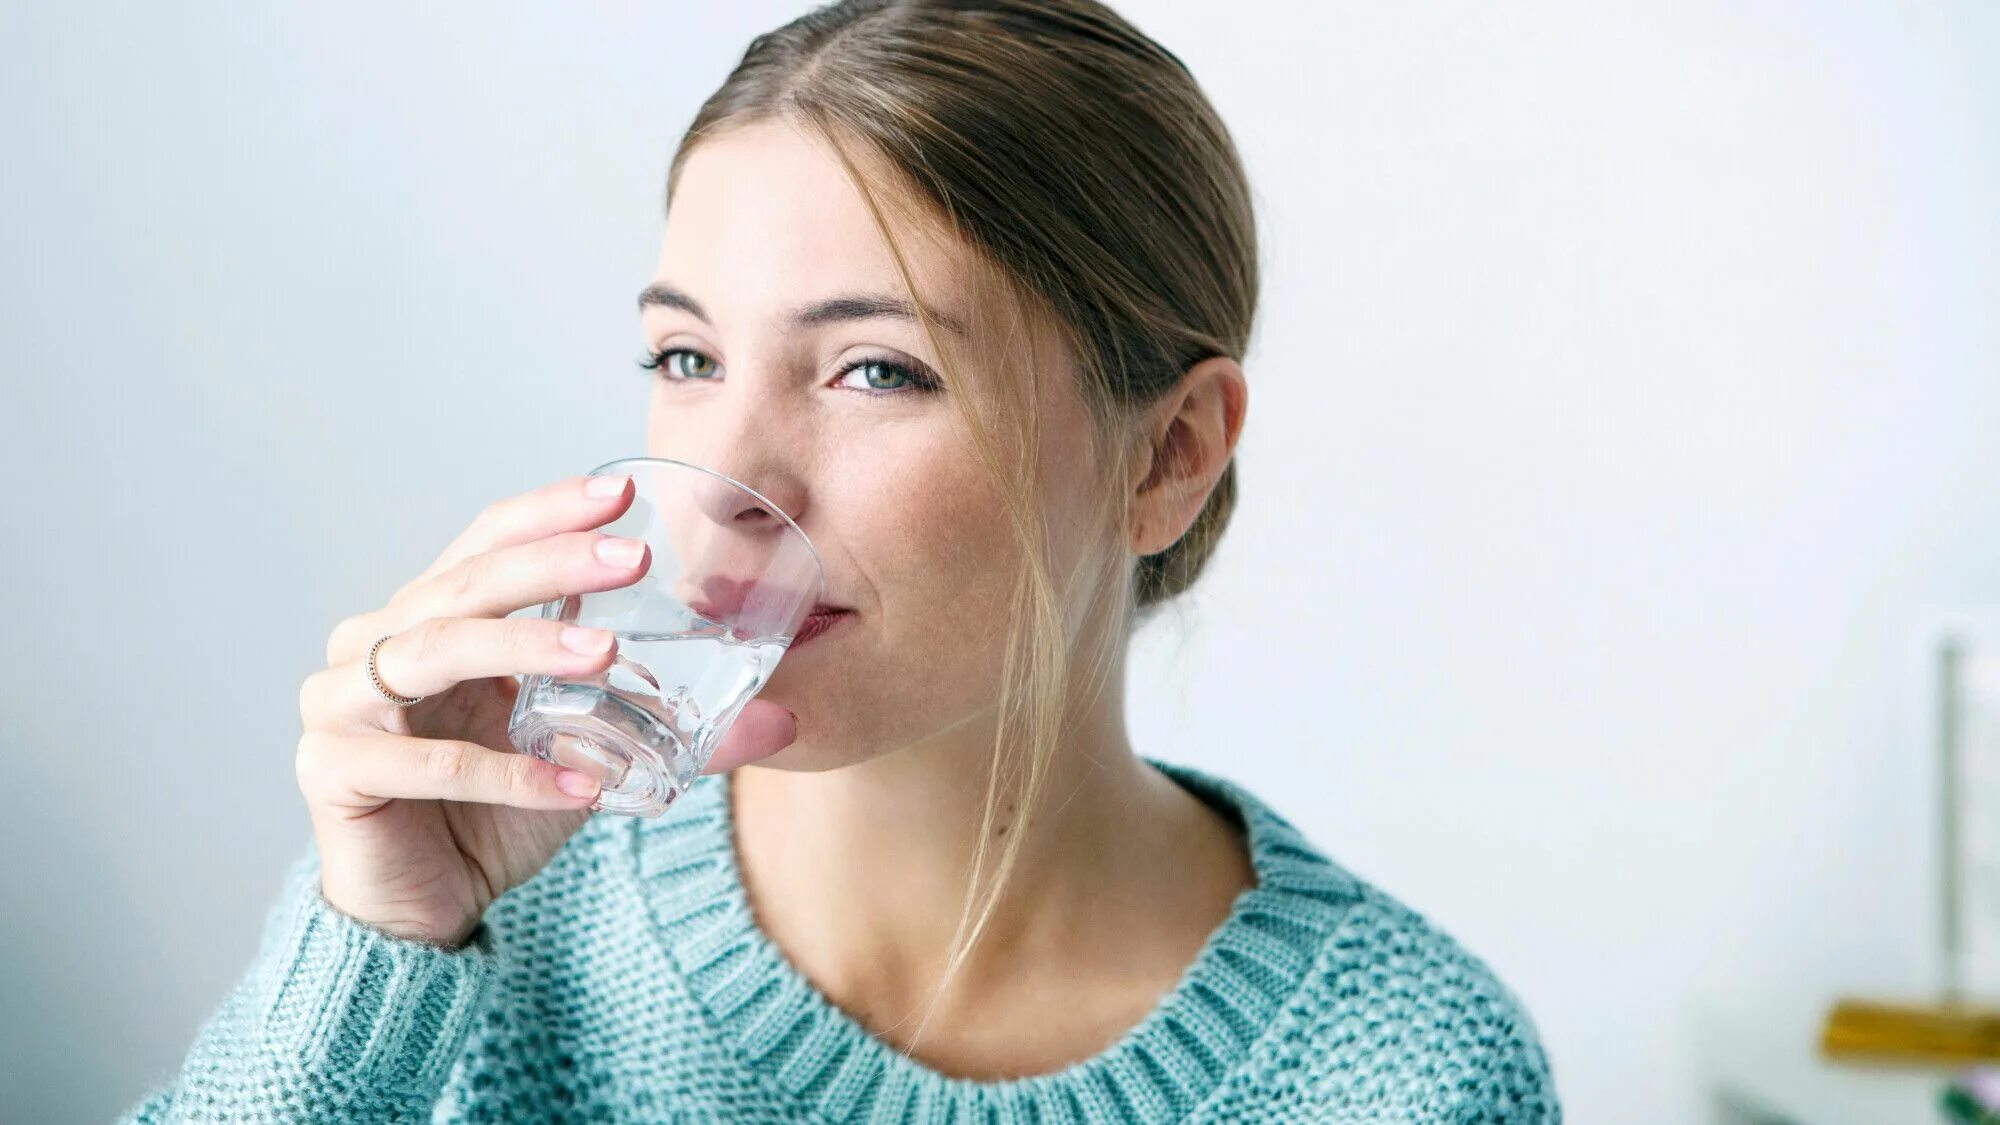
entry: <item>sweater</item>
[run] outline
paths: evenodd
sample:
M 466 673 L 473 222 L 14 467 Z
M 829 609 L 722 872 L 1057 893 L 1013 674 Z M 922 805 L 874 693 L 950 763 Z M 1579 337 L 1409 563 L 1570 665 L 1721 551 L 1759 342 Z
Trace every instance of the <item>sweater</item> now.
M 726 775 L 702 779 L 659 819 L 593 816 L 537 875 L 498 898 L 459 950 L 387 935 L 335 910 L 320 896 L 315 848 L 291 865 L 249 970 L 198 1031 L 182 1066 L 129 1111 L 124 1121 L 501 1122 L 545 1121 L 1055 1123 L 1076 1122 L 1561 1122 L 1548 1060 L 1525 1008 L 1483 962 L 1423 917 L 1327 858 L 1272 809 L 1232 782 L 1186 767 L 1150 762 L 1239 826 L 1256 876 L 1174 986 L 1140 1022 L 1099 1053 L 1052 1073 L 989 1081 L 947 1077 L 871 1036 L 793 968 L 752 917 L 736 866 Z

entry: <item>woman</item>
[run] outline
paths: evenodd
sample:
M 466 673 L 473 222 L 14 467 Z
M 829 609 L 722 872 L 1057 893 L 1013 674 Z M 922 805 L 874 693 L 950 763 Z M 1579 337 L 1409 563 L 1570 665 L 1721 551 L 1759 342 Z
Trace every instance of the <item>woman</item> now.
M 201 1032 L 179 1076 L 134 1110 L 135 1119 L 520 1120 L 1112 1121 L 1559 1120 L 1533 1022 L 1484 965 L 1420 917 L 1330 861 L 1255 796 L 1217 777 L 1138 756 L 1122 727 L 1122 663 L 1133 623 L 1195 580 L 1230 515 L 1258 272 L 1250 195 L 1229 135 L 1179 60 L 1092 0 L 854 0 L 819 9 L 756 41 L 691 127 L 670 168 L 665 242 L 640 304 L 651 393 L 648 452 L 711 466 L 750 483 L 800 524 L 824 555 L 830 628 L 786 657 L 693 789 L 659 820 L 591 815 L 595 780 L 510 751 L 504 730 L 518 674 L 604 670 L 613 637 L 507 613 L 565 594 L 623 586 L 645 568 L 642 546 L 597 533 L 631 503 L 630 482 L 571 479 L 493 504 L 383 607 L 342 621 L 302 693 L 297 769 L 315 834 L 271 918 L 258 963 Z

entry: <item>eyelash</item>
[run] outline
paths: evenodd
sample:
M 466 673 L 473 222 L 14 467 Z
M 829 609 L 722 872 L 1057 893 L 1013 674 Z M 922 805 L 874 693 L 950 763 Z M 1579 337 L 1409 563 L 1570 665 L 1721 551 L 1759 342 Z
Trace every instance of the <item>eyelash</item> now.
M 869 366 L 881 367 L 902 375 L 907 381 L 903 387 L 888 389 L 871 389 L 860 392 L 869 395 L 885 395 L 934 392 L 942 386 L 938 379 L 920 366 L 905 364 L 877 357 L 863 357 L 846 363 L 837 371 L 836 378 L 843 378 L 856 369 Z M 637 362 L 640 368 L 660 373 L 659 378 L 674 381 L 706 381 L 683 379 L 666 373 L 670 357 L 683 353 L 697 355 L 714 363 L 713 359 L 694 349 L 684 348 L 667 348 L 651 353 Z

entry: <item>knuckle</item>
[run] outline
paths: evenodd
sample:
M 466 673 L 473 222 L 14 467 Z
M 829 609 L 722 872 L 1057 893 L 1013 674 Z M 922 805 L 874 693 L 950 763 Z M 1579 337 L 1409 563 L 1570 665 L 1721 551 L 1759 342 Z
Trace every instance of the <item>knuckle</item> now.
M 434 617 L 423 620 L 407 631 L 411 643 L 410 658 L 412 663 L 423 665 L 431 664 L 449 650 L 455 632 L 450 618 Z
M 544 563 L 551 572 L 559 576 L 596 568 L 597 562 L 593 551 L 595 542 L 602 537 L 597 531 L 576 531 L 544 539 L 541 549 Z
M 452 604 L 458 604 L 470 599 L 483 583 L 486 564 L 484 555 L 474 555 L 457 563 L 440 577 L 440 588 L 445 598 Z
M 318 711 L 319 703 L 324 687 L 327 670 L 320 670 L 307 675 L 302 681 L 298 695 L 299 714 L 302 721 L 309 724 L 313 715 Z
M 320 732 L 309 730 L 303 733 L 297 744 L 294 761 L 295 777 L 302 792 L 310 796 L 323 792 L 329 782 L 327 774 L 331 756 L 328 752 L 326 737 Z
M 337 622 L 329 634 L 326 647 L 326 665 L 330 667 L 342 663 L 348 654 L 353 651 L 356 643 L 353 639 L 362 629 L 362 619 L 360 615 L 350 615 Z
M 506 783 L 509 790 L 516 795 L 525 796 L 537 793 L 539 789 L 537 759 L 526 755 L 512 755 L 506 763 Z
M 429 779 L 448 789 L 455 789 L 466 784 L 472 775 L 472 760 L 465 747 L 458 743 L 446 741 L 433 741 L 427 745 L 421 756 L 420 767 Z
M 562 627 L 560 623 L 553 623 L 537 619 L 523 618 L 506 618 L 505 633 L 505 643 L 513 655 L 524 661 L 539 657 L 558 646 L 557 631 Z
M 407 604 L 417 592 L 421 591 L 430 575 L 429 571 L 411 577 L 400 585 L 389 598 L 388 605 L 393 606 Z
M 486 503 L 475 515 L 468 527 L 482 531 L 499 525 L 506 519 L 508 504 L 506 498 L 499 498 Z

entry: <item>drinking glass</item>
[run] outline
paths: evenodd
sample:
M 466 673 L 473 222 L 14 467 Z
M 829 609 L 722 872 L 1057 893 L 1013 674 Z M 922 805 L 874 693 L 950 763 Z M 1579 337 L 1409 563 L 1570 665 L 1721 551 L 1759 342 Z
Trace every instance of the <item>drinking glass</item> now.
M 631 475 L 636 493 L 629 509 L 601 531 L 648 543 L 651 557 L 645 574 L 624 587 L 564 596 L 540 606 L 541 617 L 614 632 L 618 656 L 606 671 L 575 676 L 525 676 L 509 721 L 509 738 L 522 752 L 599 777 L 602 787 L 597 809 L 656 818 L 697 778 L 741 708 L 764 686 L 822 592 L 824 574 L 816 551 L 801 529 L 773 503 L 747 486 L 713 470 L 670 459 L 635 456 L 607 462 L 588 475 Z

